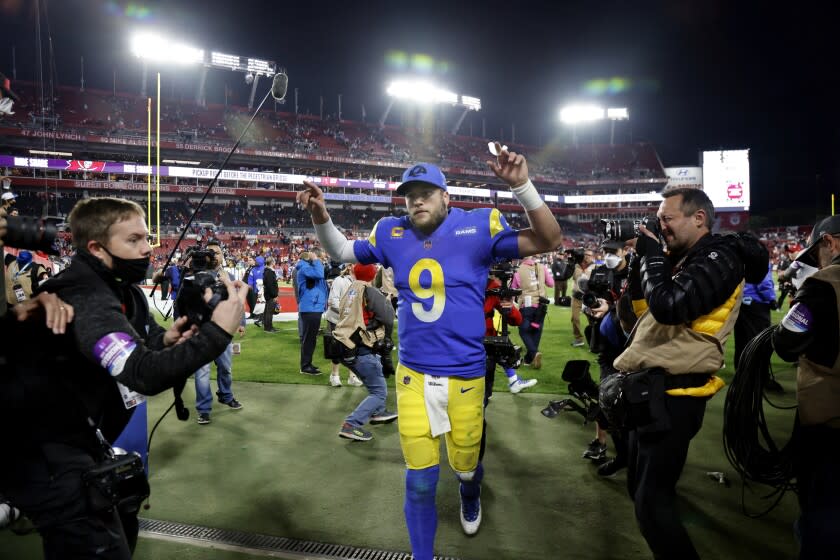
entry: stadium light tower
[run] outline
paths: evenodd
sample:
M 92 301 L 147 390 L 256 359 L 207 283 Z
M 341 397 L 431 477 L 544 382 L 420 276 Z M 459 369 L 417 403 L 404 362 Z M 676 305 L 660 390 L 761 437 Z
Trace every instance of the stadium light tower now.
M 563 123 L 572 126 L 573 142 L 576 147 L 578 145 L 576 131 L 578 125 L 588 123 L 600 121 L 606 119 L 611 120 L 611 137 L 610 142 L 612 146 L 614 142 L 614 129 L 616 120 L 626 120 L 630 117 L 627 108 L 611 108 L 605 109 L 596 105 L 576 105 L 564 106 L 560 111 L 560 119 Z
M 611 121 L 610 141 L 610 145 L 613 146 L 614 144 L 614 139 L 615 125 L 616 121 L 625 120 L 629 120 L 629 113 L 627 108 L 608 108 L 606 112 L 607 119 Z
M 200 49 L 183 44 L 152 33 L 137 33 L 131 40 L 131 50 L 134 55 L 143 60 L 143 75 L 141 95 L 146 96 L 147 60 L 167 63 L 203 65 L 202 74 L 200 78 L 196 99 L 199 104 L 204 104 L 206 75 L 209 68 L 215 68 L 243 72 L 247 83 L 252 86 L 248 108 L 252 108 L 260 76 L 273 76 L 276 72 L 276 63 L 272 61 Z
M 385 92 L 392 98 L 379 120 L 379 126 L 383 127 L 395 101 L 399 99 L 419 104 L 445 104 L 455 107 L 462 107 L 464 110 L 457 121 L 452 130 L 452 134 L 456 133 L 468 112 L 481 110 L 481 102 L 479 98 L 455 93 L 425 80 L 417 79 L 402 79 L 391 82 Z

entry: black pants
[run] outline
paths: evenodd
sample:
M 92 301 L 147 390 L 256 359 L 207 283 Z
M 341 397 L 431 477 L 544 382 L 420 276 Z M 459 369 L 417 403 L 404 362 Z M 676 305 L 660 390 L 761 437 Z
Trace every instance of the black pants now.
M 301 344 L 300 359 L 301 369 L 312 366 L 312 360 L 316 344 L 318 332 L 320 328 L 322 312 L 303 312 L 299 314 L 300 340 Z
M 41 449 L 16 459 L 9 469 L 0 476 L 0 491 L 37 526 L 42 537 L 45 560 L 69 560 L 95 558 L 110 560 L 130 560 L 138 532 L 137 513 L 110 511 L 95 515 L 88 511 L 82 476 L 95 462 L 88 453 L 71 446 L 53 443 L 43 445 Z
M 798 427 L 800 439 L 797 449 L 795 469 L 799 488 L 799 500 L 801 513 L 797 526 L 801 546 L 799 560 L 811 560 L 836 558 L 840 547 L 840 464 L 840 429 L 834 429 L 824 426 L 810 426 Z
M 265 306 L 262 319 L 263 327 L 265 331 L 270 331 L 274 329 L 273 322 L 273 314 L 275 300 L 273 298 L 266 300 Z
M 253 289 L 249 289 L 246 295 L 246 302 L 249 308 L 249 314 L 253 316 L 255 307 L 257 303 L 257 292 Z
M 671 430 L 664 432 L 639 434 L 638 430 L 630 430 L 628 445 L 628 468 L 627 481 L 629 493 L 634 502 L 636 518 L 643 536 L 657 560 L 691 560 L 699 557 L 680 519 L 676 501 L 676 486 L 685 463 L 690 442 L 702 426 L 707 399 L 692 397 L 673 397 L 665 394 L 665 404 L 670 416 Z
M 771 310 L 769 304 L 754 302 L 749 305 L 742 305 L 737 319 L 734 328 L 735 349 L 734 350 L 734 365 L 737 367 L 742 353 L 747 344 L 762 331 L 771 325 Z

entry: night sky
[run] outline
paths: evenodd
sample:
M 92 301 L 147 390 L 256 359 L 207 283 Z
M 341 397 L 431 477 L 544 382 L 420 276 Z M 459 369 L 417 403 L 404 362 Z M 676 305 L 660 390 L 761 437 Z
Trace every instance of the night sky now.
M 326 113 L 337 111 L 337 94 L 342 93 L 343 118 L 360 120 L 363 104 L 369 121 L 378 119 L 387 103 L 383 88 L 390 77 L 420 70 L 457 92 L 482 98 L 483 111 L 466 120 L 460 132 L 480 135 L 483 118 L 488 136 L 509 139 L 514 122 L 517 141 L 535 145 L 569 140 L 569 131 L 559 124 L 556 113 L 564 102 L 579 100 L 629 108 L 631 120 L 616 127 L 616 141 L 651 141 L 666 166 L 699 165 L 702 149 L 751 149 L 752 213 L 771 215 L 783 208 L 802 207 L 809 213 L 827 213 L 830 192 L 840 194 L 840 143 L 835 104 L 837 33 L 826 10 L 804 2 L 773 11 L 769 3 L 712 0 L 564 2 L 372 2 L 274 2 L 195 0 L 134 2 L 95 0 L 46 0 L 50 20 L 41 19 L 42 67 L 49 68 L 47 38 L 51 36 L 59 84 L 78 85 L 81 55 L 85 58 L 85 85 L 110 90 L 115 68 L 119 90 L 139 91 L 139 62 L 128 53 L 130 31 L 149 26 L 202 48 L 275 60 L 289 72 L 290 89 L 299 88 L 301 112 L 319 113 L 319 96 L 324 96 Z M 32 0 L 0 0 L 0 70 L 11 77 L 13 46 L 18 79 L 31 79 L 38 62 Z M 246 104 L 248 91 L 241 74 L 213 70 L 208 80 L 208 101 L 218 100 L 226 84 L 237 92 L 239 104 Z M 195 90 L 197 71 L 162 69 L 164 90 L 189 97 Z M 579 142 L 608 143 L 610 130 L 604 125 L 589 132 L 578 130 Z M 393 111 L 389 123 L 399 123 L 400 110 Z M 458 114 L 451 111 L 443 116 L 452 123 Z M 408 60 L 401 73 L 400 60 Z

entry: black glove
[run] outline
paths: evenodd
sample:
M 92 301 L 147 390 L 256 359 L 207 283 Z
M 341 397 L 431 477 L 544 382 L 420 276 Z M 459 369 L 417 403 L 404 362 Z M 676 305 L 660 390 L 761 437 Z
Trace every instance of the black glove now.
M 769 304 L 771 310 L 777 310 L 778 308 L 778 301 L 775 299 L 773 299 Z
M 640 257 L 657 255 L 661 255 L 663 252 L 660 243 L 646 235 L 640 235 L 637 237 L 636 248 L 636 252 Z
M 381 357 L 382 371 L 384 377 L 387 378 L 395 374 L 395 369 L 392 361 L 390 355 L 386 355 Z

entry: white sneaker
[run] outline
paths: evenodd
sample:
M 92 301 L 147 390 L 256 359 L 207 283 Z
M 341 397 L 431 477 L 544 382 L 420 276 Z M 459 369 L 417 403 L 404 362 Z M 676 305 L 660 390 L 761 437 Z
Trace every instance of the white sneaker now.
M 509 389 L 512 394 L 517 394 L 523 390 L 532 387 L 537 384 L 538 380 L 536 379 L 530 379 L 526 380 L 518 379 L 509 385 Z
M 480 502 L 480 497 L 470 504 L 465 503 L 463 497 L 461 497 L 460 518 L 463 531 L 467 535 L 473 535 L 478 532 L 481 522 L 482 516 Z
M 342 385 L 339 374 L 331 374 L 330 377 L 329 382 L 331 386 L 336 387 L 341 387 Z
M 348 382 L 347 380 L 348 385 L 359 387 L 364 385 L 364 383 L 360 380 L 356 374 L 352 373 L 351 372 L 348 376 Z

